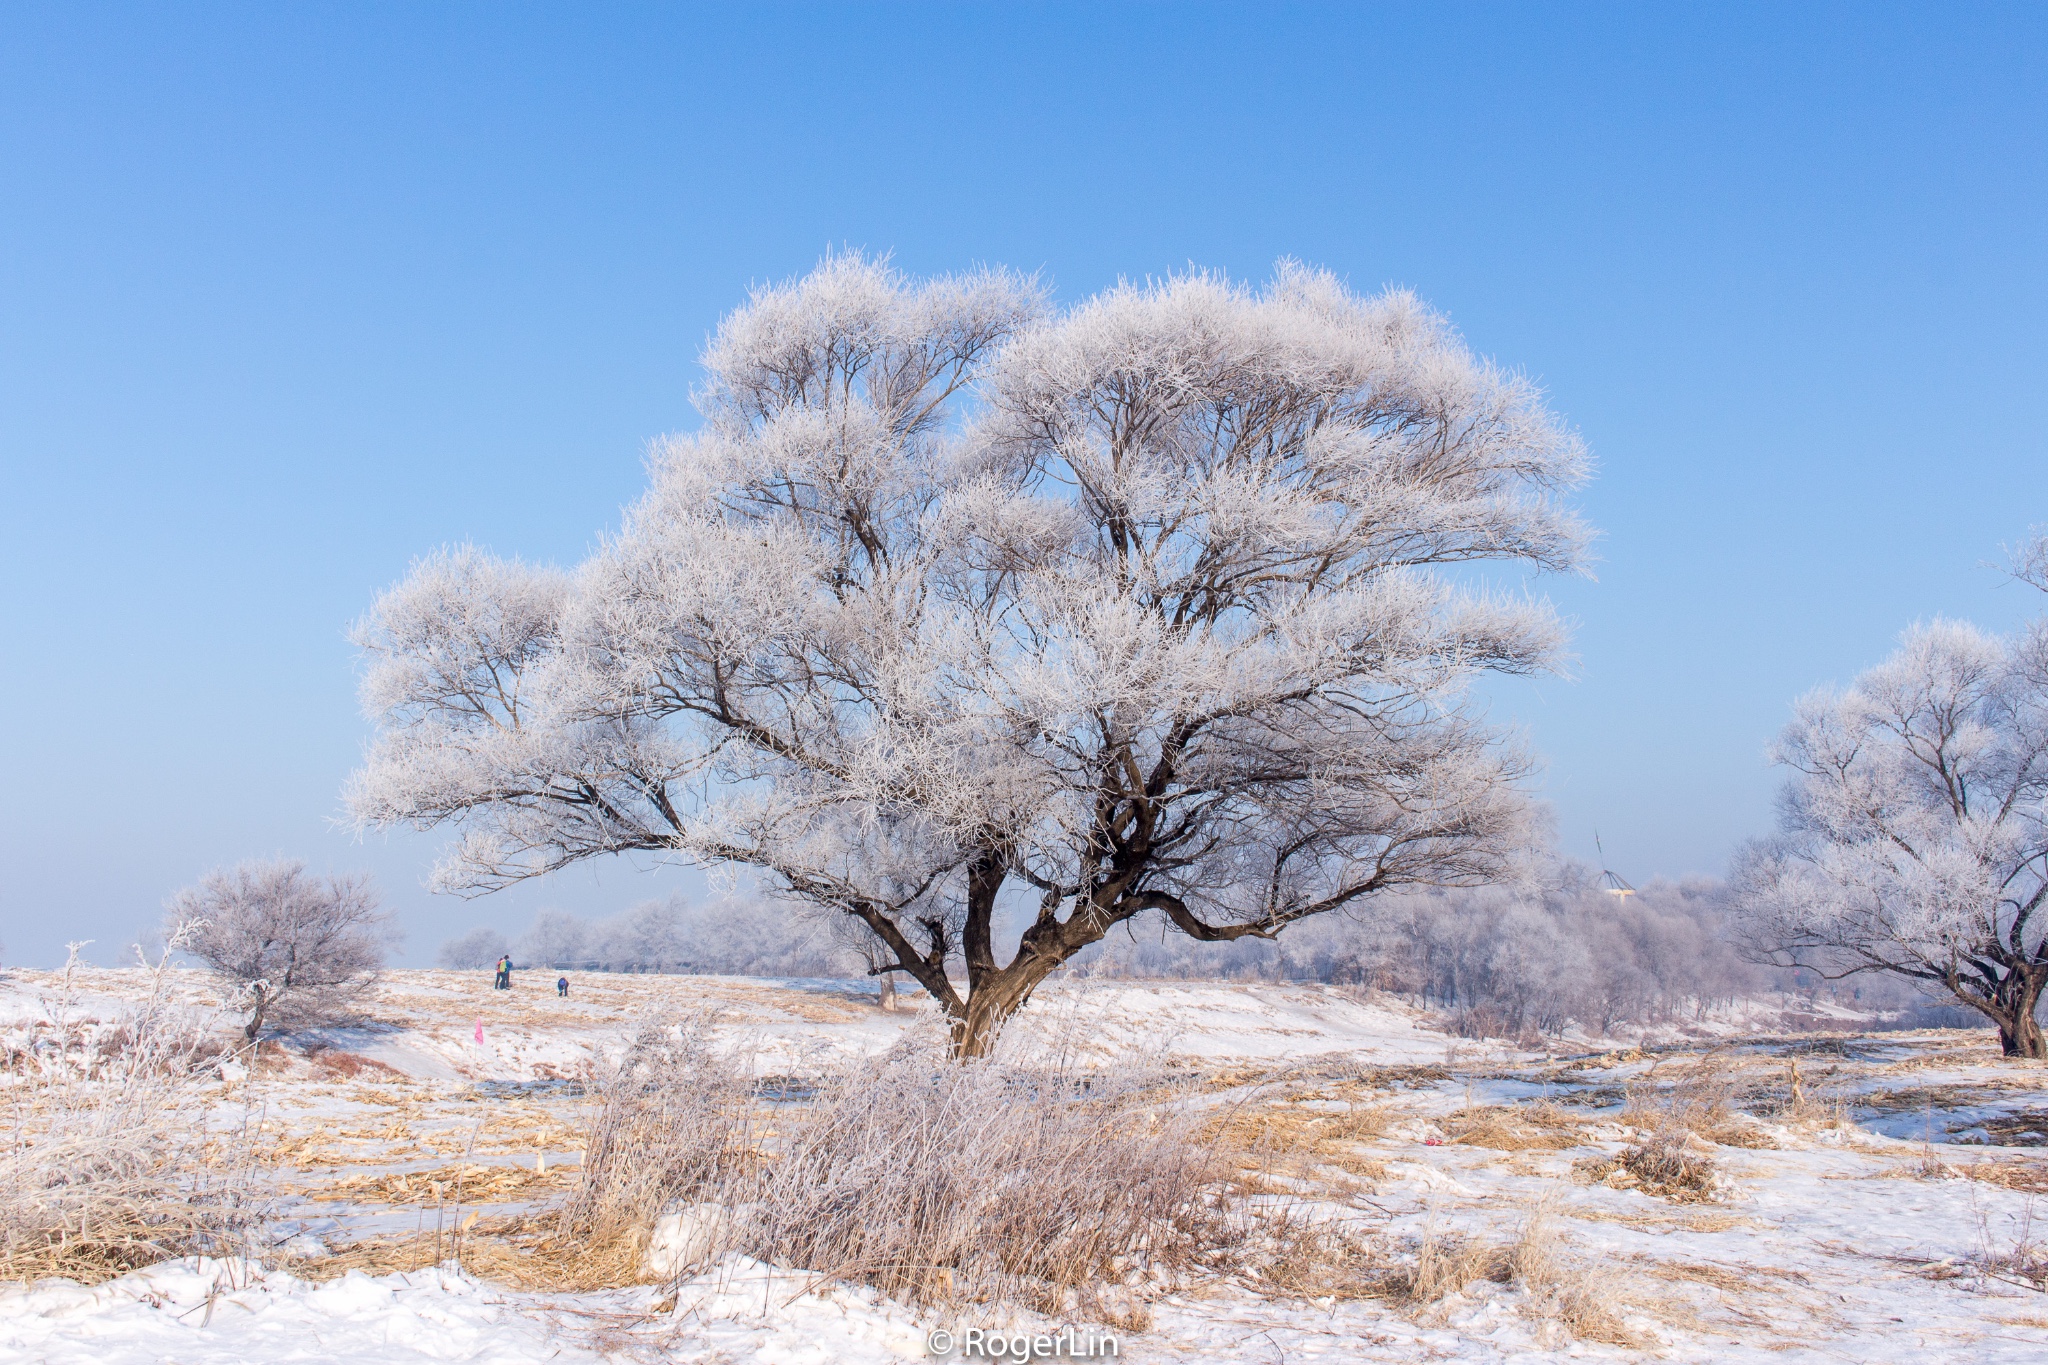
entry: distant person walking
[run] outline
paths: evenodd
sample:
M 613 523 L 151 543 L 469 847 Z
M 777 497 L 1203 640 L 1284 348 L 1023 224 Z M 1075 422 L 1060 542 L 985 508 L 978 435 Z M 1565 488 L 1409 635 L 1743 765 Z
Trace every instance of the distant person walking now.
M 563 976 L 558 978 L 556 985 L 558 997 L 563 998 L 567 998 L 569 991 L 569 982 L 567 976 Z
M 509 990 L 511 986 L 511 979 L 512 963 L 508 955 L 503 955 L 499 960 L 496 967 L 496 975 L 494 981 L 494 989 Z

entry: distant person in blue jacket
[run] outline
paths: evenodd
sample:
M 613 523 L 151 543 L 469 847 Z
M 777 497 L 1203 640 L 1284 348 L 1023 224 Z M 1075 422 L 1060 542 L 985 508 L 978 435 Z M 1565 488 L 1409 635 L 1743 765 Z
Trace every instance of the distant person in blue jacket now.
M 569 991 L 569 983 L 566 975 L 558 978 L 556 985 L 558 997 L 566 998 Z

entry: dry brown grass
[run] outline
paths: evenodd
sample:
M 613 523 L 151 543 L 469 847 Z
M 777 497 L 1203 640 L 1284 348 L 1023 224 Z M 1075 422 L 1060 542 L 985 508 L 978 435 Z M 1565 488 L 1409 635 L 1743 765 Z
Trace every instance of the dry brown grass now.
M 1749 1272 L 1709 1263 L 1647 1260 L 1643 1258 L 1642 1262 L 1649 1272 L 1661 1278 L 1705 1285 L 1730 1295 L 1743 1295 L 1759 1287 L 1759 1279 Z
M 1692 1135 L 1682 1133 L 1654 1134 L 1614 1156 L 1581 1159 L 1572 1166 L 1575 1173 L 1587 1181 L 1618 1189 L 1634 1188 L 1679 1203 L 1717 1202 L 1726 1197 L 1725 1181 L 1708 1146 Z
M 1246 1269 L 1256 1288 L 1288 1297 L 1347 1300 L 1396 1297 L 1389 1261 L 1378 1242 L 1354 1229 L 1326 1220 L 1282 1218 L 1273 1235 L 1274 1251 L 1264 1264 Z
M 299 1278 L 324 1282 L 358 1270 L 371 1275 L 412 1272 L 440 1265 L 452 1265 L 476 1277 L 522 1290 L 565 1292 L 596 1291 L 645 1281 L 640 1244 L 630 1237 L 595 1246 L 562 1236 L 553 1219 L 542 1216 L 483 1218 L 468 1214 L 456 1222 L 452 1208 L 447 1222 L 412 1234 L 371 1238 L 338 1246 L 323 1256 L 282 1258 L 278 1265 Z
M 590 1083 L 594 1106 L 577 1183 L 556 1217 L 555 1242 L 582 1244 L 596 1260 L 636 1263 L 655 1220 L 671 1205 L 716 1197 L 747 1176 L 757 1161 L 762 1122 L 746 1070 L 711 1047 L 708 1018 L 694 1015 L 672 1025 L 645 1022 L 618 1064 Z
M 1620 1122 L 1638 1129 L 1639 1139 L 1615 1156 L 1586 1158 L 1574 1163 L 1574 1172 L 1583 1179 L 1615 1188 L 1634 1188 L 1679 1203 L 1717 1202 L 1727 1196 L 1728 1186 L 1714 1154 L 1716 1144 L 1755 1147 L 1775 1145 L 1733 1110 L 1736 1082 L 1723 1059 L 1709 1053 L 1680 1073 L 1669 1087 L 1632 1086 Z
M 1509 1254 L 1515 1278 L 1529 1292 L 1539 1315 L 1553 1317 L 1577 1338 L 1624 1346 L 1645 1345 L 1643 1338 L 1624 1322 L 1626 1300 L 1613 1276 L 1564 1256 L 1549 1206 L 1541 1203 L 1530 1211 Z
M 1417 1246 L 1411 1263 L 1384 1271 L 1377 1281 L 1378 1293 L 1399 1304 L 1424 1309 L 1462 1293 L 1477 1280 L 1520 1287 L 1527 1296 L 1521 1311 L 1540 1322 L 1555 1323 L 1575 1338 L 1626 1346 L 1645 1345 L 1642 1335 L 1628 1326 L 1623 1315 L 1630 1303 L 1611 1275 L 1565 1253 L 1549 1204 L 1541 1202 L 1527 1211 L 1512 1242 L 1489 1243 L 1429 1228 Z
M 1873 1091 L 1859 1096 L 1858 1101 L 1864 1107 L 1882 1112 L 1922 1112 L 1945 1111 L 1979 1103 L 2004 1092 L 2002 1087 L 1942 1085 L 1938 1086 L 1912 1087 Z
M 1756 1220 L 1722 1212 L 1693 1208 L 1683 1211 L 1666 1212 L 1650 1209 L 1612 1209 L 1586 1204 L 1575 1204 L 1561 1211 L 1573 1220 L 1600 1223 L 1609 1223 L 1636 1230 L 1658 1234 L 1676 1231 L 1715 1233 L 1737 1228 L 1759 1226 Z
M 1227 1162 L 1201 1137 L 1188 1080 L 1133 1070 L 1083 1072 L 1027 1060 L 950 1063 L 935 1038 L 920 1038 L 826 1078 L 814 1098 L 793 1105 L 763 1106 L 743 1066 L 712 1052 L 699 1021 L 643 1030 L 618 1070 L 593 1082 L 590 1138 L 583 1168 L 559 1208 L 522 1218 L 474 1221 L 441 1237 L 382 1239 L 309 1264 L 321 1273 L 418 1265 L 421 1257 L 452 1257 L 474 1272 L 526 1286 L 586 1289 L 690 1273 L 732 1250 L 923 1303 L 1011 1303 L 1128 1324 L 1138 1322 L 1147 1288 L 1205 1271 L 1244 1235 L 1226 1190 Z M 397 1175 L 362 1175 L 330 1188 L 350 1197 L 412 1203 L 469 1202 L 503 1202 L 540 1192 L 532 1172 L 471 1164 Z M 659 1274 L 649 1262 L 650 1233 L 671 1212 L 683 1220 L 664 1230 Z
M 254 1116 L 223 1124 L 212 1114 L 213 1089 L 207 1078 L 220 1052 L 205 1019 L 172 1007 L 167 953 L 151 972 L 148 994 L 138 1008 L 111 1024 L 79 1017 L 71 987 L 75 950 L 47 1019 L 36 1026 L 36 1044 L 17 1060 L 16 1074 L 5 1089 L 7 1140 L 0 1158 L 0 1276 L 22 1279 L 62 1276 L 92 1284 L 175 1255 L 233 1253 L 265 1211 L 254 1176 Z
M 1677 1072 L 1669 1086 L 1649 1085 L 1650 1078 L 1628 1088 L 1620 1122 L 1660 1135 L 1690 1133 L 1712 1144 L 1754 1149 L 1775 1148 L 1775 1140 L 1755 1126 L 1750 1117 L 1736 1109 L 1742 1081 L 1725 1057 L 1710 1052 Z M 1792 1101 L 1800 1118 L 1836 1115 L 1840 1109 L 1806 1096 L 1795 1059 L 1790 1065 Z
M 324 1045 L 317 1045 L 306 1051 L 305 1060 L 322 1080 L 397 1081 L 405 1079 L 402 1073 L 385 1063 L 369 1057 Z
M 1383 1136 L 1391 1119 L 1383 1107 L 1355 1105 L 1340 1113 L 1283 1106 L 1251 1107 L 1247 1105 L 1230 1107 L 1213 1118 L 1203 1129 L 1202 1139 L 1232 1151 L 1263 1157 L 1278 1155 L 1329 1155 L 1337 1145 L 1370 1141 Z
M 1410 1305 L 1431 1305 L 1454 1293 L 1462 1292 L 1473 1281 L 1483 1279 L 1506 1285 L 1514 1279 L 1514 1267 L 1510 1248 L 1473 1241 L 1458 1234 L 1441 1234 L 1432 1226 L 1419 1244 L 1412 1266 L 1390 1277 L 1389 1285 L 1394 1297 Z
M 1580 1145 L 1579 1131 L 1585 1120 L 1548 1101 L 1523 1105 L 1470 1108 L 1454 1114 L 1446 1121 L 1449 1142 L 1503 1151 L 1562 1150 Z
M 1139 1070 L 1082 1072 L 1029 1060 L 947 1063 L 933 1040 L 917 1039 L 830 1078 L 813 1105 L 791 1117 L 785 1142 L 743 1191 L 751 1216 L 738 1222 L 734 1241 L 759 1258 L 865 1284 L 916 1302 L 1017 1302 L 1038 1311 L 1111 1316 L 1127 1309 L 1138 1286 L 1169 1283 L 1212 1265 L 1243 1237 L 1243 1226 L 1220 1197 L 1227 1166 L 1201 1135 L 1181 1082 Z
M 2031 1194 L 2048 1194 L 2048 1163 L 2017 1158 L 1983 1160 L 1948 1168 L 1958 1174 L 1973 1181 Z
M 1996 1116 L 1983 1121 L 1980 1125 L 1993 1141 L 2001 1145 L 2018 1146 L 2037 1146 L 2048 1144 L 2048 1111 L 2033 1110 L 2020 1113 Z
M 453 1206 L 522 1202 L 574 1189 L 581 1183 L 581 1173 L 576 1167 L 541 1170 L 526 1167 L 470 1163 L 426 1170 L 346 1177 L 308 1192 L 307 1197 L 313 1201 Z

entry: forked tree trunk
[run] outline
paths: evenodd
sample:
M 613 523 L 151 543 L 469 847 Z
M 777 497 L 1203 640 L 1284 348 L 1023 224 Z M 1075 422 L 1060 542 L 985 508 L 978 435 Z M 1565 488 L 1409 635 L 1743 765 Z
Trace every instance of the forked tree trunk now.
M 2048 966 L 2017 964 L 2008 967 L 2007 974 L 1994 990 L 1983 996 L 1956 991 L 1959 998 L 1986 1016 L 1997 1027 L 2002 1054 L 2007 1057 L 2039 1061 L 2048 1059 L 2048 1044 L 2037 1016 L 2037 1009 L 2044 985 L 2048 985 Z
M 2048 1045 L 2036 1012 L 2041 989 L 2041 981 L 2023 977 L 2024 984 L 2012 993 L 2012 1005 L 2003 1017 L 1993 1015 L 1997 1028 L 2003 1056 L 2033 1060 L 2048 1060 Z
M 989 1056 L 993 1050 L 1002 1028 L 1009 1018 L 1026 1003 L 1033 988 L 1049 975 L 1052 967 L 1033 973 L 1018 970 L 1022 964 L 1013 962 L 1010 968 L 972 985 L 960 1011 L 951 1019 L 951 1049 L 954 1056 L 962 1060 Z

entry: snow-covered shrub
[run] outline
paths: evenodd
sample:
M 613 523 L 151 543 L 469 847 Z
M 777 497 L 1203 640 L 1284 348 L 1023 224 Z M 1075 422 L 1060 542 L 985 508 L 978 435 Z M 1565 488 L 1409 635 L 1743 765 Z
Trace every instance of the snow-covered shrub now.
M 237 991 L 248 1014 L 243 1036 L 253 1043 L 265 1026 L 289 1029 L 345 1021 L 374 985 L 384 965 L 387 947 L 397 936 L 389 913 L 380 909 L 378 894 L 365 876 L 311 877 L 299 861 L 280 859 L 269 861 L 252 860 L 214 871 L 170 900 L 166 929 L 181 935 L 182 947 Z
M 584 1278 L 606 1269 L 617 1279 L 687 1274 L 732 1251 L 926 1302 L 996 1301 L 1117 1318 L 1142 1283 L 1170 1277 L 1226 1250 L 1239 1234 L 1221 1194 L 1227 1171 L 1175 1084 L 1142 1069 L 1084 1071 L 1033 1057 L 953 1063 L 937 1030 L 923 1030 L 881 1057 L 853 1062 L 821 1081 L 815 1095 L 767 1107 L 743 1063 L 713 1053 L 701 1024 L 644 1028 L 618 1068 L 600 1081 L 581 1185 L 561 1211 L 556 1239 L 577 1249 Z

